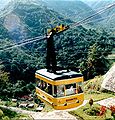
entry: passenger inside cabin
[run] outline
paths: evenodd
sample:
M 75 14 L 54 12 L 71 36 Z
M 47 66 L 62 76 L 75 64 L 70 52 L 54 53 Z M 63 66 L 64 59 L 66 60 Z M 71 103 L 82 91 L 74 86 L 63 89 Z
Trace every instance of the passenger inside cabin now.
M 65 94 L 67 95 L 71 95 L 76 93 L 76 83 L 72 83 L 72 84 L 65 85 Z

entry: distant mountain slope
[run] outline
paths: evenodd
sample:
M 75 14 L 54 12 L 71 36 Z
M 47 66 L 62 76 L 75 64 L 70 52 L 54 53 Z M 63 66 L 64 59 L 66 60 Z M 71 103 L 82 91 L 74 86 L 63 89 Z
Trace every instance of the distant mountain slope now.
M 91 8 L 95 9 L 107 6 L 107 5 L 115 3 L 115 0 L 97 0 L 99 1 L 95 0 L 88 0 L 88 2 L 87 3 Z M 87 0 L 86 0 L 86 1 L 87 1 Z
M 0 39 L 10 38 L 8 32 L 8 30 L 4 27 L 3 22 L 2 18 L 1 20 L 0 18 Z
M 10 2 L 4 10 L 3 12 L 6 11 L 6 15 L 3 16 L 3 20 L 2 22 L 3 26 L 8 32 L 11 38 L 15 40 L 16 41 L 20 41 L 18 40 L 24 39 L 28 37 L 34 37 L 45 34 L 48 27 L 50 28 L 60 23 L 61 24 L 68 23 L 68 24 L 73 22 L 69 19 L 65 19 L 58 13 L 52 10 L 48 9 L 40 4 L 33 2 L 32 1 L 28 3 L 28 0 L 26 1 L 20 2 L 18 1 Z
M 104 19 L 103 20 L 99 22 L 98 27 L 100 27 L 106 29 L 110 32 L 110 31 L 114 32 L 115 30 L 115 7 L 112 7 L 112 8 L 108 10 L 101 14 L 102 18 L 106 18 Z M 95 1 L 91 0 L 93 1 L 87 0 L 84 2 L 87 3 L 93 10 L 98 11 L 100 9 L 107 7 L 108 5 L 115 4 L 115 0 L 97 0 L 99 1 L 93 0 Z M 86 2 L 87 1 L 89 2 Z
M 45 1 L 47 6 L 52 9 L 53 9 L 58 12 L 64 15 L 64 16 L 69 18 L 75 21 L 81 20 L 82 19 L 90 15 L 95 13 L 95 11 L 90 7 L 86 4 L 79 0 L 80 1 L 74 0 L 43 0 Z M 95 16 L 93 19 L 102 17 L 99 15 Z

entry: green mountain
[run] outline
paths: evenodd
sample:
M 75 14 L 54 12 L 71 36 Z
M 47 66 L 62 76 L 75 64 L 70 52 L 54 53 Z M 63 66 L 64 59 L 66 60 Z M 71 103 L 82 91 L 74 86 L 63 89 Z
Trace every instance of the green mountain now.
M 103 28 L 105 28 L 113 32 L 115 31 L 115 23 L 114 25 L 115 21 L 115 6 L 101 15 L 103 16 L 101 17 L 106 17 L 104 18 L 109 17 L 101 22 L 100 21 L 100 26 L 102 23 Z M 101 1 L 95 6 L 93 7 L 96 9 L 100 7 L 104 7 L 112 4 L 115 4 L 115 0 L 110 0 L 112 1 Z M 115 33 L 114 34 L 115 36 Z
M 96 13 L 93 9 L 86 4 L 79 0 L 71 0 L 73 1 L 69 0 L 43 0 L 47 3 L 46 4 L 49 8 L 54 10 L 58 12 L 64 16 L 66 19 L 66 17 L 71 19 L 75 21 L 80 21 L 78 20 L 84 19 L 84 18 Z M 89 19 L 92 20 L 93 20 L 101 17 L 99 14 L 97 15 L 93 18 Z
M 56 50 L 58 65 L 63 67 L 66 68 L 80 68 L 83 73 L 85 74 L 86 78 L 87 79 L 88 79 L 95 76 L 96 75 L 105 73 L 107 71 L 107 67 L 105 63 L 106 61 L 105 57 L 109 54 L 114 47 L 114 37 L 106 32 L 107 31 L 97 31 L 93 29 L 86 29 L 81 26 L 73 28 L 72 28 L 65 32 L 59 35 L 54 38 Z M 33 2 L 24 1 L 22 2 L 16 2 L 15 0 L 15 3 L 9 3 L 9 5 L 3 10 L 8 11 L 11 7 L 10 13 L 8 13 L 3 17 L 2 18 L 2 23 L 3 28 L 7 33 L 4 32 L 4 35 L 0 30 L 0 35 L 4 36 L 0 39 L 0 50 L 4 48 L 6 48 L 12 44 L 14 44 L 14 41 L 18 42 L 19 41 L 23 40 L 26 38 L 33 38 L 41 35 L 45 35 L 47 28 L 51 28 L 51 26 L 54 26 L 62 23 L 68 25 L 73 24 L 72 20 L 63 18 L 63 16 L 51 9 L 45 6 L 40 3 L 40 4 Z M 0 61 L 5 66 L 1 66 L 1 69 L 6 70 L 4 71 L 10 72 L 10 79 L 14 81 L 17 80 L 21 80 L 30 81 L 34 80 L 34 74 L 36 69 L 44 68 L 46 65 L 45 66 L 46 59 L 45 61 L 46 55 L 46 41 L 44 40 L 45 41 L 40 41 L 28 44 L 24 46 L 15 48 L 8 50 L 0 51 Z M 90 62 L 91 62 L 91 66 L 89 67 Z M 5 35 L 9 35 L 6 38 Z M 9 39 L 4 39 L 7 38 Z
M 40 4 L 35 3 L 33 2 L 29 2 L 29 4 L 25 4 L 25 2 L 19 2 L 14 1 L 14 3 L 9 3 L 5 9 L 4 7 L 4 12 L 5 10 L 7 14 L 3 17 L 4 21 L 2 23 L 5 28 L 8 32 L 10 37 L 16 41 L 18 41 L 26 38 L 30 38 L 42 35 L 46 33 L 48 27 L 50 28 L 60 23 L 60 24 L 64 23 L 63 24 L 67 22 L 67 23 L 71 23 L 73 22 L 69 19 L 65 19 L 58 13 L 52 10 L 48 9 Z
M 99 1 L 95 0 L 86 0 L 85 1 L 86 4 L 86 1 L 89 1 L 87 3 L 91 8 L 96 9 L 102 7 L 104 7 L 110 4 L 113 4 L 115 1 L 115 0 L 97 0 Z M 82 1 L 83 1 L 84 0 L 82 0 Z
M 101 14 L 102 18 L 105 18 L 101 20 L 98 24 L 99 25 L 94 26 L 96 27 L 96 26 L 100 28 L 107 29 L 109 33 L 110 32 L 111 32 L 115 35 L 114 31 L 115 29 L 115 23 L 114 25 L 115 17 L 115 13 L 114 15 L 115 11 L 115 7 L 110 8 L 112 9 L 107 10 L 103 13 Z M 86 0 L 85 3 L 87 3 L 93 10 L 98 11 L 100 9 L 107 7 L 109 5 L 115 4 L 115 0 L 98 0 L 100 1 L 93 0 L 95 1 Z
M 8 34 L 8 30 L 6 29 L 5 28 L 3 24 L 3 20 L 1 18 L 0 23 L 0 39 L 9 38 L 10 38 Z

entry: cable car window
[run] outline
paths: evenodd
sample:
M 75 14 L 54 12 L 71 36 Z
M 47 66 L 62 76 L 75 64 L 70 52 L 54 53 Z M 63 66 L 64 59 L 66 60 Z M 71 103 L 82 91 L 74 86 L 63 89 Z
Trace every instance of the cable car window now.
M 54 92 L 55 96 L 59 97 L 63 97 L 64 95 L 64 85 L 60 85 L 58 86 L 54 86 Z
M 46 83 L 46 82 L 41 80 L 41 87 L 42 85 L 41 89 L 47 93 L 51 95 L 52 95 L 52 85 L 48 83 Z
M 37 78 L 36 79 L 36 84 L 38 88 L 41 88 L 41 80 Z
M 41 81 L 42 85 L 42 90 L 46 91 L 47 87 L 47 83 L 43 81 Z
M 72 84 L 65 85 L 65 92 L 66 96 L 76 94 L 76 83 L 72 83 Z
M 78 93 L 83 93 L 82 82 L 78 82 L 77 85 L 77 93 L 80 94 Z

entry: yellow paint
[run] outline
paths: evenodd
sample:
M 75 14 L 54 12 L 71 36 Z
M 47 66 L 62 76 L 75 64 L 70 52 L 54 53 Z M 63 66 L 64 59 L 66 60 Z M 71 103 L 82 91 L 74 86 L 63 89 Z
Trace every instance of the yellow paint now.
M 44 102 L 50 105 L 55 109 L 60 110 L 68 109 L 76 107 L 82 104 L 84 100 L 84 94 L 83 93 L 79 94 L 78 94 L 67 96 L 56 98 L 55 98 L 52 96 L 48 94 L 40 89 L 36 87 L 36 92 L 39 99 L 40 99 Z M 78 102 L 79 100 L 79 104 Z M 64 106 L 65 105 L 67 106 Z

